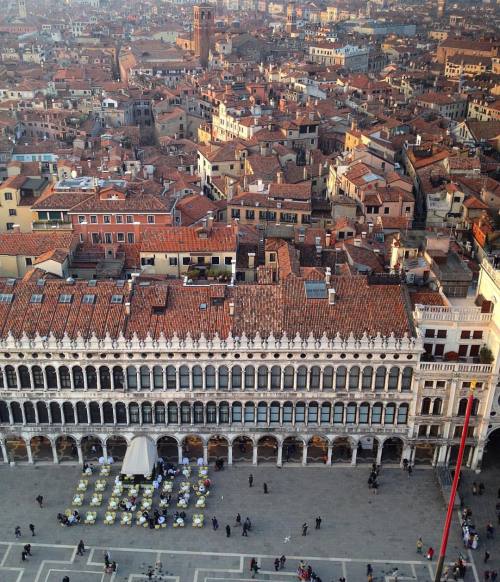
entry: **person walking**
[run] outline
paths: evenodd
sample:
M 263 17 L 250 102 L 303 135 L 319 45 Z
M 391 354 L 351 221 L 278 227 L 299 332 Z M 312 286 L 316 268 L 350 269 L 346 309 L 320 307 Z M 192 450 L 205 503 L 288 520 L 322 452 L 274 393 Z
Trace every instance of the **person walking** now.
M 434 549 L 431 547 L 429 547 L 426 556 L 429 561 L 432 561 L 434 553 Z
M 304 523 L 302 526 L 302 536 L 306 536 L 307 534 L 308 527 L 307 523 Z
M 318 530 L 322 527 L 321 526 L 322 520 L 320 516 L 318 516 L 315 521 L 315 529 Z
M 250 570 L 252 573 L 251 577 L 254 578 L 256 577 L 254 576 L 258 573 L 259 567 L 257 561 L 255 558 L 252 558 L 250 565 Z
M 248 537 L 248 527 L 246 522 L 244 522 L 242 530 L 242 536 Z
M 416 543 L 416 550 L 418 554 L 422 554 L 423 542 L 421 537 L 419 537 Z
M 253 485 L 253 476 L 251 473 L 248 478 L 249 487 L 252 487 Z
M 241 516 L 239 512 L 236 517 L 236 526 L 239 527 L 241 526 Z
M 286 563 L 286 559 L 285 555 L 282 555 L 280 558 L 280 569 L 284 569 Z
M 490 573 L 490 576 L 491 582 L 496 582 L 497 578 L 498 578 L 498 574 L 496 570 L 492 570 Z
M 218 529 L 219 525 L 217 520 L 215 516 L 212 518 L 212 522 L 213 530 L 216 531 Z
M 31 551 L 31 543 L 30 545 L 29 543 L 24 546 L 24 551 L 25 551 L 27 555 L 32 556 Z
M 366 567 L 366 575 L 368 576 L 373 574 L 373 569 L 370 563 L 368 563 Z
M 77 547 L 77 554 L 81 556 L 83 556 L 85 551 L 85 548 L 83 540 L 80 540 L 80 541 Z
M 274 561 L 274 565 L 275 571 L 279 571 L 280 567 L 280 558 L 276 558 Z
M 27 559 L 27 555 L 26 551 L 23 550 L 21 554 L 21 559 L 22 561 L 26 561 Z
M 16 539 L 18 539 L 20 538 L 22 534 L 21 535 L 21 530 L 20 526 L 16 526 L 15 529 L 15 535 Z
M 486 549 L 484 553 L 484 557 L 483 561 L 485 564 L 489 561 L 490 555 L 490 554 Z
M 410 478 L 412 474 L 412 472 L 413 470 L 411 465 L 409 465 L 407 470 L 408 476 L 408 478 Z
M 29 526 L 29 528 L 32 534 L 32 536 L 35 536 L 35 527 L 34 525 L 30 523 Z
M 491 521 L 489 521 L 486 526 L 486 538 L 488 539 L 492 539 L 494 536 L 494 529 L 493 525 Z
M 38 495 L 35 500 L 36 500 L 39 505 L 40 508 L 43 508 L 43 497 L 42 495 Z
M 263 487 L 264 494 L 268 494 L 268 487 L 267 483 L 264 482 Z
M 226 532 L 226 536 L 228 539 L 231 535 L 231 529 L 229 525 L 226 525 L 226 529 L 225 527 Z
M 70 578 L 68 576 L 64 576 L 62 580 L 62 582 L 70 582 Z
M 480 482 L 479 485 L 478 489 L 479 495 L 483 495 L 484 491 L 485 491 L 485 487 L 484 483 Z

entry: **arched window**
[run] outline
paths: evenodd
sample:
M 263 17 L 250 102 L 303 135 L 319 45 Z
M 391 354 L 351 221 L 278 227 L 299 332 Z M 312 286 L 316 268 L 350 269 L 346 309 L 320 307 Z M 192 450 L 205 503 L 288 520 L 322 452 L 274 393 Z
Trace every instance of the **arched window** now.
M 140 367 L 140 384 L 141 390 L 150 390 L 151 386 L 150 379 L 150 371 L 148 366 L 144 365 Z
M 229 382 L 229 374 L 228 367 L 226 366 L 220 366 L 218 369 L 218 373 L 219 389 L 222 390 L 228 390 Z
M 388 386 L 388 390 L 397 390 L 398 386 L 399 376 L 399 368 L 397 367 L 391 367 L 389 375 Z
M 272 366 L 271 371 L 271 390 L 280 390 L 281 388 L 281 368 L 278 366 Z
M 353 391 L 358 390 L 359 386 L 359 382 L 360 370 L 359 366 L 354 366 L 350 369 L 349 374 L 349 390 Z
M 168 413 L 168 423 L 171 424 L 177 424 L 178 422 L 178 407 L 176 403 L 171 401 L 168 405 L 167 409 Z
M 13 389 L 13 388 L 17 388 L 17 379 L 14 367 L 12 365 L 8 365 L 5 367 L 5 371 L 7 383 L 7 387 Z
M 86 369 L 87 385 L 88 389 L 97 389 L 97 377 L 96 370 L 94 366 L 87 366 Z M 48 367 L 46 371 L 47 375 L 47 381 L 49 385 L 49 372 Z
M 189 390 L 189 383 L 190 377 L 189 370 L 188 366 L 184 365 L 180 367 L 179 372 L 179 385 L 181 390 Z
M 466 411 L 467 407 L 467 400 L 468 399 L 464 398 L 459 401 L 458 413 L 456 414 L 459 416 L 465 416 Z
M 329 424 L 331 421 L 331 407 L 330 403 L 325 402 L 321 404 L 321 424 Z
M 84 389 L 84 376 L 82 368 L 79 366 L 75 366 L 72 368 L 73 380 L 74 388 L 77 389 Z
M 216 403 L 211 401 L 207 403 L 206 408 L 207 420 L 207 424 L 216 424 L 217 420 L 217 414 Z
M 89 420 L 88 421 L 88 416 L 86 404 L 83 402 L 77 402 L 76 406 L 77 420 L 78 424 L 88 424 Z
M 359 423 L 362 424 L 368 424 L 369 422 L 370 405 L 368 403 L 364 402 L 360 404 L 359 411 Z
M 432 412 L 433 415 L 440 415 L 441 413 L 442 406 L 442 402 L 441 398 L 436 398 L 433 403 Z
M 255 406 L 253 402 L 247 402 L 246 404 L 245 402 L 244 413 L 244 422 L 247 423 L 254 423 L 255 421 Z
M 334 368 L 331 366 L 326 366 L 323 373 L 323 390 L 333 390 Z
M 406 424 L 408 419 L 408 404 L 404 403 L 400 405 L 398 409 L 397 422 L 398 425 Z
M 20 404 L 17 402 L 12 402 L 11 405 L 11 411 L 13 419 L 13 423 L 16 424 L 22 424 L 23 422 L 23 417 Z
M 109 368 L 106 366 L 100 366 L 99 370 L 100 382 L 100 386 L 101 390 L 110 390 L 111 388 L 111 377 Z
M 245 369 L 245 390 L 253 390 L 255 387 L 255 368 L 252 366 L 246 366 Z
M 480 401 L 476 398 L 474 398 L 473 401 L 471 411 L 471 416 L 475 416 L 478 414 L 479 406 Z
M 241 390 L 242 386 L 242 371 L 240 366 L 233 366 L 231 372 L 231 389 L 234 390 Z
M 215 390 L 216 388 L 216 378 L 215 367 L 211 365 L 208 365 L 205 370 L 205 375 L 206 389 L 209 390 Z
M 381 424 L 382 420 L 383 404 L 379 402 L 378 402 L 373 405 L 372 410 L 371 420 L 371 424 Z
M 384 390 L 385 387 L 386 375 L 387 372 L 385 367 L 383 366 L 379 366 L 376 371 L 375 382 L 375 389 L 376 391 L 380 391 Z
M 305 390 L 307 387 L 307 368 L 304 366 L 299 366 L 299 367 L 297 371 L 297 389 L 300 390 Z
M 367 366 L 363 368 L 362 379 L 362 390 L 366 391 L 371 390 L 373 374 L 373 369 L 371 366 Z
M 192 386 L 194 390 L 202 390 L 203 388 L 203 372 L 201 366 L 197 365 L 192 367 Z
M 36 403 L 36 407 L 38 419 L 38 422 L 42 424 L 47 424 L 49 423 L 49 419 L 47 405 L 45 402 L 40 401 Z
M 219 424 L 228 424 L 229 422 L 229 403 L 225 401 L 224 401 L 219 404 Z
M 346 423 L 348 424 L 352 424 L 356 423 L 356 415 L 357 407 L 356 403 L 351 402 L 347 404 L 346 413 Z
M 202 403 L 200 402 L 195 402 L 194 404 L 193 411 L 193 415 L 194 423 L 197 424 L 204 424 L 204 408 Z
M 167 389 L 170 390 L 175 390 L 177 387 L 177 375 L 175 367 L 171 365 L 169 365 L 166 370 L 167 382 Z
M 1 402 L 0 400 L 0 423 L 5 424 L 9 424 L 10 422 L 8 407 L 6 402 L 2 400 Z
M 431 399 L 428 397 L 427 397 L 422 400 L 421 410 L 421 414 L 423 415 L 426 415 L 430 413 Z
M 155 390 L 163 390 L 164 386 L 164 380 L 163 369 L 161 366 L 157 365 L 153 367 L 153 386 Z
M 24 389 L 30 389 L 31 387 L 31 380 L 29 372 L 27 366 L 21 366 L 18 368 L 19 372 L 21 388 Z
M 403 370 L 401 385 L 401 391 L 410 391 L 411 389 L 412 383 L 413 371 L 411 367 L 405 367 Z
M 101 424 L 101 414 L 99 404 L 96 402 L 90 402 L 89 406 L 90 418 L 90 423 L 95 424 Z
M 61 389 L 69 389 L 71 388 L 71 384 L 70 373 L 68 367 L 62 365 L 59 369 L 59 377 L 60 381 Z
M 394 403 L 390 403 L 386 405 L 384 423 L 387 424 L 394 424 L 395 416 L 395 412 L 396 406 Z
M 267 404 L 264 402 L 259 402 L 257 409 L 257 423 L 259 423 L 263 424 L 267 423 Z
M 336 377 L 336 390 L 339 391 L 344 391 L 346 388 L 346 384 L 347 370 L 345 366 L 341 366 L 337 368 Z
M 318 422 L 318 406 L 317 402 L 310 402 L 308 406 L 308 412 L 307 416 L 308 424 L 317 424 Z
M 284 390 L 293 390 L 294 384 L 294 378 L 295 372 L 293 366 L 286 366 L 284 372 Z
M 165 407 L 164 403 L 160 402 L 156 402 L 154 406 L 155 416 L 155 423 L 158 424 L 165 424 L 166 416 L 165 411 Z
M 117 424 L 127 424 L 127 416 L 126 405 L 121 402 L 117 402 L 115 408 L 116 418 Z
M 305 423 L 305 411 L 306 407 L 304 402 L 297 402 L 295 408 L 295 423 L 297 424 L 301 424 Z
M 319 366 L 312 366 L 310 370 L 310 374 L 309 387 L 310 390 L 319 390 L 320 388 L 320 370 Z
M 104 402 L 103 405 L 102 409 L 103 413 L 103 423 L 106 424 L 114 424 L 113 405 L 109 402 Z
M 50 406 L 50 415 L 51 413 L 52 424 L 60 424 L 62 423 L 62 419 L 61 408 L 58 402 L 51 402 L 49 408 Z
M 283 424 L 291 424 L 293 420 L 293 404 L 290 402 L 285 402 L 283 406 Z
M 344 407 L 343 403 L 335 403 L 334 406 L 333 420 L 334 424 L 342 424 L 344 421 Z
M 137 371 L 135 367 L 133 366 L 128 366 L 127 369 L 127 390 L 129 391 L 133 391 L 137 390 L 138 383 L 137 382 Z
M 269 386 L 268 377 L 268 370 L 267 366 L 259 366 L 258 371 L 258 389 L 261 390 L 268 390 Z
M 242 404 L 239 402 L 234 402 L 232 405 L 232 422 L 235 423 L 241 423 L 242 421 Z
M 114 389 L 117 390 L 123 390 L 124 388 L 124 375 L 122 367 L 118 366 L 114 366 L 113 369 L 113 377 Z
M 130 403 L 129 406 L 129 416 L 130 424 L 139 424 L 140 422 L 140 416 L 139 405 L 136 403 Z
M 144 424 L 152 424 L 153 420 L 153 415 L 152 406 L 150 402 L 145 402 L 141 404 L 142 422 Z
M 26 422 L 28 424 L 35 424 L 36 422 L 35 412 L 34 407 L 32 402 L 28 401 L 24 403 L 24 410 Z
M 33 375 L 34 387 L 36 389 L 44 389 L 44 378 L 42 370 L 40 366 L 33 366 L 32 371 Z
M 269 419 L 271 424 L 279 424 L 280 420 L 280 406 L 279 402 L 273 401 L 270 405 L 270 415 Z
M 181 424 L 190 424 L 191 422 L 191 407 L 190 403 L 186 402 L 182 402 L 181 405 L 180 410 Z

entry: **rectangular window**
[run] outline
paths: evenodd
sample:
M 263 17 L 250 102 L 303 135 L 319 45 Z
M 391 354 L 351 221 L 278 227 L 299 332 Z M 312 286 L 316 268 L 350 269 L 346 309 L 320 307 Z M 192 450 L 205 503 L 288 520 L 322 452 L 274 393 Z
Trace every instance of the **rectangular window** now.
M 105 244 L 112 244 L 112 233 L 105 233 Z
M 17 210 L 15 209 L 9 209 L 9 216 L 16 216 L 17 214 Z
M 135 237 L 134 233 L 127 233 L 127 243 L 132 244 L 135 242 Z
M 5 200 L 7 201 L 11 201 L 13 198 L 13 197 L 12 193 L 8 192 L 7 191 L 4 195 Z
M 473 333 L 472 338 L 475 339 L 482 339 L 483 337 L 483 333 L 482 331 L 474 330 Z
M 177 266 L 178 262 L 177 258 L 175 257 L 170 257 L 169 260 L 169 265 L 172 266 Z
M 288 424 L 292 422 L 292 418 L 293 408 L 290 406 L 286 406 L 286 404 L 283 408 L 283 423 L 287 423 Z
M 436 388 L 441 389 L 442 389 L 446 387 L 446 381 L 437 381 L 436 384 Z
M 447 337 L 447 330 L 437 330 L 437 338 L 444 339 Z
M 105 215 L 104 214 L 103 219 L 104 224 L 110 224 L 111 222 L 111 216 L 109 215 Z
M 425 330 L 425 337 L 428 338 L 434 338 L 435 336 L 435 330 L 433 329 L 429 329 L 429 328 Z
M 97 216 L 95 215 L 91 215 L 90 218 L 90 222 L 93 224 L 97 224 Z
M 6 223 L 6 229 L 9 230 L 13 230 L 14 226 L 14 223 L 10 222 Z
M 82 303 L 85 304 L 94 304 L 95 302 L 95 295 L 93 294 L 85 294 L 84 296 L 83 294 Z
M 444 353 L 445 344 L 436 344 L 435 346 L 434 355 L 437 356 L 442 356 Z
M 231 265 L 232 263 L 232 257 L 225 257 L 224 262 L 225 265 Z
M 78 218 L 78 223 L 81 224 L 85 222 L 86 221 L 85 216 L 81 215 L 79 215 Z
M 119 294 L 114 294 L 116 295 L 112 295 L 111 300 L 111 304 L 122 304 L 123 302 L 123 295 Z
M 255 214 L 254 210 L 246 210 L 246 219 L 249 220 L 254 220 L 255 216 Z
M 460 346 L 459 344 L 459 352 L 458 350 L 459 357 L 467 357 L 468 347 L 469 346 L 465 344 L 461 344 Z
M 125 241 L 125 237 L 124 233 L 117 233 L 116 235 L 117 239 L 116 237 L 117 242 L 123 242 Z
M 59 297 L 58 302 L 63 304 L 67 304 L 71 303 L 72 299 L 72 295 L 70 294 L 60 294 Z
M 155 216 L 153 215 L 148 215 L 147 218 L 147 223 L 150 224 L 154 224 L 155 222 Z
M 115 218 L 117 224 L 122 224 L 123 222 L 123 216 L 121 215 L 117 215 Z
M 128 224 L 132 224 L 134 222 L 134 218 L 133 215 L 127 215 L 126 217 L 126 221 Z
M 184 266 L 188 266 L 189 265 L 191 261 L 190 257 L 183 257 L 182 259 L 182 263 Z
M 471 335 L 471 332 L 468 330 L 463 330 L 462 329 L 460 338 L 463 339 L 470 339 Z
M 27 257 L 26 256 L 25 261 L 26 266 L 31 266 L 33 263 L 33 261 L 31 257 Z
M 220 263 L 220 258 L 217 256 L 212 256 L 211 259 L 211 264 L 214 265 L 219 265 Z

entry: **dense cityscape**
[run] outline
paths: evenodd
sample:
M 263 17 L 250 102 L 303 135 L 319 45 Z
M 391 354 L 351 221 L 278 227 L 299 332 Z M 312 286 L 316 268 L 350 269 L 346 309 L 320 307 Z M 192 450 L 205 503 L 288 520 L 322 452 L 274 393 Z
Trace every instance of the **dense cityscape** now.
M 6 528 L 0 544 L 0 582 L 91 582 L 104 576 L 112 580 L 241 580 L 250 576 L 280 582 L 290 575 L 315 582 L 496 580 L 500 553 L 493 536 L 500 513 L 500 5 L 494 2 L 359 0 L 221 0 L 199 4 L 178 0 L 4 0 L 0 20 L 0 480 L 8 494 L 0 503 Z M 20 542 L 36 519 L 46 525 L 48 559 Z M 453 518 L 449 548 L 439 544 L 449 498 L 461 519 Z M 405 535 L 383 520 L 414 511 Z M 367 518 L 378 539 L 356 549 Z M 325 494 L 319 507 L 310 507 L 314 485 Z M 248 525 L 236 498 L 253 512 Z M 272 512 L 286 513 L 279 529 Z M 306 513 L 292 521 L 295 503 Z M 347 535 L 341 543 L 337 518 Z

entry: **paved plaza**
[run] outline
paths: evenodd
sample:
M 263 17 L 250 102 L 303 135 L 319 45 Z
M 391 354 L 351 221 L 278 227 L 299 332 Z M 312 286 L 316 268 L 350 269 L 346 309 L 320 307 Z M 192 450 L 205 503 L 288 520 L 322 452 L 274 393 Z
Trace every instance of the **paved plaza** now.
M 79 467 L 68 465 L 37 465 L 33 466 L 0 467 L 1 497 L 0 582 L 59 582 L 68 574 L 71 582 L 138 581 L 146 579 L 149 566 L 161 561 L 161 567 L 153 579 L 204 582 L 251 579 L 249 568 L 250 557 L 258 557 L 261 567 L 257 579 L 287 582 L 294 580 L 299 558 L 308 561 L 324 582 L 337 582 L 341 575 L 349 582 L 365 582 L 366 564 L 372 563 L 376 582 L 391 582 L 391 573 L 398 567 L 399 580 L 431 582 L 434 565 L 415 553 L 415 541 L 421 535 L 426 549 L 430 545 L 438 551 L 445 508 L 431 469 L 417 469 L 410 479 L 400 468 L 382 468 L 379 495 L 374 495 L 366 486 L 370 466 L 348 467 L 253 467 L 249 465 L 228 468 L 221 472 L 209 471 L 214 485 L 204 510 L 205 527 L 201 529 L 190 527 L 194 508 L 188 509 L 185 529 L 173 529 L 171 516 L 166 529 L 152 530 L 135 526 L 103 525 L 104 506 L 99 509 L 97 524 L 61 527 L 55 518 L 69 506 L 81 475 Z M 458 524 L 455 520 L 451 534 L 448 555 L 450 562 L 463 552 Z M 103 553 L 106 548 L 118 565 L 118 572 L 112 576 L 103 574 Z M 238 512 L 252 520 L 252 530 L 246 538 L 234 524 Z M 492 504 L 494 517 L 493 485 L 487 484 L 487 495 L 473 502 Z M 273 560 L 283 554 L 287 556 L 286 569 L 274 573 Z M 33 543 L 32 556 L 28 562 L 21 562 L 22 546 L 28 542 Z M 483 570 L 478 566 L 478 574 L 471 568 L 465 580 L 478 582 Z M 88 549 L 83 557 L 76 556 L 76 546 L 82 538 Z M 39 493 L 44 496 L 44 508 L 40 509 L 34 500 Z M 321 531 L 314 530 L 315 517 L 322 516 Z M 309 523 L 309 532 L 305 538 L 301 534 L 302 523 Z M 221 527 L 212 531 L 211 519 L 215 515 Z M 16 541 L 13 529 L 21 525 L 22 537 Z M 36 536 L 32 538 L 28 526 L 30 522 L 36 526 Z M 496 565 L 495 542 L 488 542 Z M 482 548 L 475 555 L 475 562 L 481 566 Z M 247 476 L 254 474 L 254 487 L 249 489 Z M 232 527 L 231 538 L 226 538 L 225 525 Z M 263 482 L 268 483 L 269 495 L 263 493 Z M 480 476 L 486 483 L 487 473 Z M 82 514 L 90 507 L 83 505 Z M 171 504 L 169 517 L 175 509 Z

